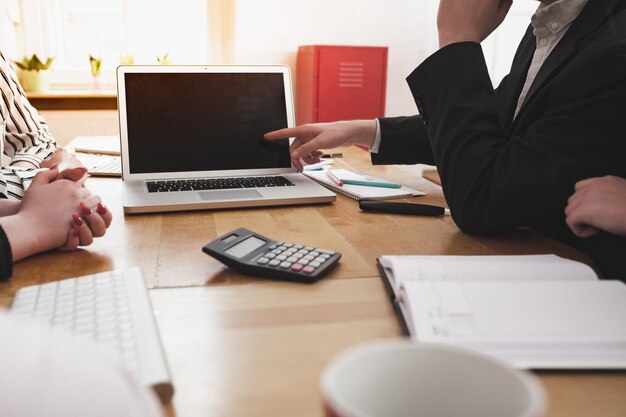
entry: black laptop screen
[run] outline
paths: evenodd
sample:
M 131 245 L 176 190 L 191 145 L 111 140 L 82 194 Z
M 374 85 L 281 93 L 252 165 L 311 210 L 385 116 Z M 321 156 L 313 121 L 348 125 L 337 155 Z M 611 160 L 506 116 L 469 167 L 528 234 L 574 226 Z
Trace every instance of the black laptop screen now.
M 268 142 L 263 139 L 264 133 L 281 128 L 287 127 L 287 120 L 283 76 L 279 73 L 125 73 L 125 80 L 127 131 L 130 172 L 134 174 L 161 172 L 178 172 L 275 168 L 287 168 L 291 166 L 288 149 L 288 140 Z

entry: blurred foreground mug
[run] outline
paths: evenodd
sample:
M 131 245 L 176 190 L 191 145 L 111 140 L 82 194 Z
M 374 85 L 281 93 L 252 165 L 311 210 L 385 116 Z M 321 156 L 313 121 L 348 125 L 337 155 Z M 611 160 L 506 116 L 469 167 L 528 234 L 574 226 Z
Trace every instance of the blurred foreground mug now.
M 444 345 L 416 343 L 406 340 L 376 342 L 352 348 L 333 359 L 321 376 L 321 388 L 325 403 L 325 409 L 327 417 L 539 417 L 545 415 L 546 401 L 542 386 L 531 374 L 513 369 L 503 362 L 467 349 Z

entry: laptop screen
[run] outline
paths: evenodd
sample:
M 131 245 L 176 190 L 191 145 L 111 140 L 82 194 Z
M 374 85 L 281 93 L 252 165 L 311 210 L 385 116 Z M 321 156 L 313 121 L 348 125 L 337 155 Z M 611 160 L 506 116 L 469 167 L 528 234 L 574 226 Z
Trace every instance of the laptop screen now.
M 288 126 L 283 75 L 279 73 L 202 73 L 124 73 L 129 166 L 131 174 L 275 168 L 291 168 L 288 140 L 268 141 L 263 139 L 264 133 Z

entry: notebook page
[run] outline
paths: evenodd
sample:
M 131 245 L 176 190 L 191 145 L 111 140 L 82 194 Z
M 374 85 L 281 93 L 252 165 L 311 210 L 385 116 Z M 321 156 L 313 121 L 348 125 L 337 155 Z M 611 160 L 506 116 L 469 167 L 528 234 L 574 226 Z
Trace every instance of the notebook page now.
M 305 171 L 304 174 L 319 183 L 337 192 L 358 200 L 383 200 L 424 195 L 426 193 L 403 186 L 400 188 L 388 188 L 346 184 L 339 186 L 331 180 L 325 170 L 320 171 Z
M 380 262 L 387 272 L 390 282 L 396 293 L 403 282 L 409 280 L 448 281 L 537 281 L 554 280 L 559 281 L 582 280 L 598 280 L 595 272 L 585 264 L 573 261 L 553 255 L 480 256 L 416 256 L 384 256 L 380 258 Z
M 427 282 L 409 281 L 402 288 L 403 311 L 410 326 L 412 336 L 421 341 L 456 344 L 477 349 L 522 366 L 539 367 L 626 367 L 626 298 L 626 286 L 618 281 L 486 282 Z

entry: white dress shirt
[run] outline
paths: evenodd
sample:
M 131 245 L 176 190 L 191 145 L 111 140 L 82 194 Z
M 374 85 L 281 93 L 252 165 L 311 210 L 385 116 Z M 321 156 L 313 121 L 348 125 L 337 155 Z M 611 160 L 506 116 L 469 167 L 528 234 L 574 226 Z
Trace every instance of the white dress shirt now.
M 536 38 L 536 47 L 523 89 L 519 97 L 514 117 L 516 117 L 523 104 L 528 92 L 540 69 L 552 51 L 565 34 L 573 22 L 578 16 L 589 0 L 559 0 L 545 7 L 542 3 L 531 19 L 531 24 L 534 28 L 533 32 Z

